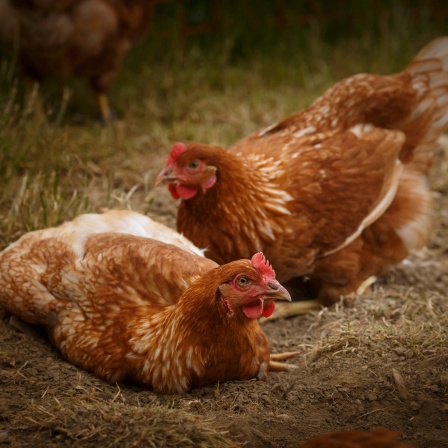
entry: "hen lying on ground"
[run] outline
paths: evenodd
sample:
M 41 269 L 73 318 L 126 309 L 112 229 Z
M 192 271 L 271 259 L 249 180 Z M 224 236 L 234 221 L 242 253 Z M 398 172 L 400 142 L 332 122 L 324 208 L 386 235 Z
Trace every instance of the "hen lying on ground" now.
M 271 355 L 267 339 L 256 318 L 270 315 L 275 307 L 274 300 L 290 300 L 289 293 L 276 281 L 274 271 L 261 253 L 254 255 L 251 260 L 240 260 L 221 266 L 195 253 L 194 246 L 175 232 L 137 213 L 125 211 L 112 211 L 102 215 L 83 215 L 58 227 L 27 233 L 0 253 L 0 304 L 13 314 L 30 323 L 45 326 L 53 343 L 70 362 L 112 382 L 127 380 L 136 381 L 160 393 L 184 392 L 193 387 L 198 387 L 221 381 L 255 378 L 265 380 L 269 367 L 274 370 L 286 370 L 286 365 L 274 361 L 291 358 L 295 353 Z M 156 233 L 158 237 L 173 241 L 177 246 L 152 239 L 145 235 Z
M 100 111 L 105 123 L 112 119 L 106 94 L 116 76 L 125 56 L 135 41 L 142 36 L 147 27 L 153 6 L 152 0 L 134 0 L 130 2 L 121 0 L 3 0 L 0 3 L 0 37 L 5 41 L 18 50 L 19 61 L 30 92 L 34 83 L 40 83 L 47 77 L 75 75 L 88 78 L 97 98 Z
M 310 281 L 297 285 L 306 287 L 307 293 L 328 304 L 338 301 L 341 296 L 361 290 L 370 278 L 381 274 L 404 259 L 413 250 L 423 246 L 431 232 L 433 224 L 433 211 L 431 195 L 426 178 L 437 143 L 448 122 L 448 37 L 435 40 L 422 50 L 402 73 L 386 76 L 359 74 L 336 84 L 306 110 L 247 137 L 226 151 L 220 147 L 196 143 L 187 144 L 177 143 L 172 147 L 165 169 L 160 172 L 155 183 L 166 182 L 174 198 L 181 198 L 177 218 L 177 229 L 198 246 L 206 249 L 206 255 L 219 263 L 250 256 L 254 252 L 263 251 L 276 268 L 278 279 L 282 282 L 300 278 Z
M 358 431 L 354 430 L 350 431 L 342 431 L 319 435 L 299 447 L 301 448 L 412 448 L 412 446 L 405 443 L 401 443 L 396 441 L 400 434 L 400 432 L 381 429 L 365 431 Z

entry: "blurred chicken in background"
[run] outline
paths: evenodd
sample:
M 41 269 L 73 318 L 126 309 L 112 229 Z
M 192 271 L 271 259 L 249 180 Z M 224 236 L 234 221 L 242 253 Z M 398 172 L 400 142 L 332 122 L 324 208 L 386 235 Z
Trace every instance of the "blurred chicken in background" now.
M 143 35 L 150 20 L 154 4 L 151 0 L 0 0 L 0 39 L 15 48 L 25 81 L 28 95 L 33 91 L 35 84 L 41 82 L 48 77 L 64 77 L 72 75 L 86 77 L 96 95 L 101 116 L 105 123 L 110 122 L 112 117 L 107 96 L 107 92 L 116 77 L 125 56 L 135 41 Z M 35 105 L 36 112 L 43 115 L 43 108 L 37 99 Z

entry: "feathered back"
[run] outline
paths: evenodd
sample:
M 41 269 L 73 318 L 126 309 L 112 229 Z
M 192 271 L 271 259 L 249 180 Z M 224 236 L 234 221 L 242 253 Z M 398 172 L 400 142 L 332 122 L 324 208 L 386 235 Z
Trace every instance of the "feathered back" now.
M 0 301 L 13 313 L 32 323 L 50 325 L 55 322 L 60 305 L 67 300 L 111 300 L 111 291 L 115 294 L 115 300 L 146 300 L 160 307 L 176 303 L 183 292 L 199 276 L 218 265 L 214 262 L 203 257 L 202 252 L 189 241 L 174 231 L 141 214 L 123 210 L 97 214 L 86 214 L 57 227 L 27 233 L 0 253 Z M 97 290 L 96 278 L 110 287 Z M 129 295 L 131 289 L 139 294 Z M 152 237 L 166 242 L 156 241 Z M 102 298 L 101 293 L 108 294 Z M 110 285 L 116 285 L 116 290 Z

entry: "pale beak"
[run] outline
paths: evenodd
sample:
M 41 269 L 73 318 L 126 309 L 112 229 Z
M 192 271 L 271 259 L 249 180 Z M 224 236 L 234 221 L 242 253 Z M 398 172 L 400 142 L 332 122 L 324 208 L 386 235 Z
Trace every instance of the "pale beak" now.
M 270 300 L 278 300 L 287 301 L 291 302 L 291 297 L 288 291 L 276 280 L 268 281 L 268 285 L 270 289 L 264 292 L 265 299 Z
M 153 186 L 155 187 L 162 183 L 173 183 L 177 182 L 178 178 L 177 177 L 173 172 L 174 171 L 172 167 L 165 167 L 157 176 L 154 181 Z

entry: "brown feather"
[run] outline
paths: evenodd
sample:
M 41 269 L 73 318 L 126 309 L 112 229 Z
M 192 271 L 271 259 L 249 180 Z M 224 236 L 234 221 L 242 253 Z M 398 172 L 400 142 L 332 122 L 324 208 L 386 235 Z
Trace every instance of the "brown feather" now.
M 317 436 L 303 444 L 298 448 L 412 448 L 412 446 L 406 443 L 401 443 L 396 440 L 400 435 L 399 431 L 394 431 L 382 429 L 369 430 L 371 431 L 349 430 L 330 433 Z

